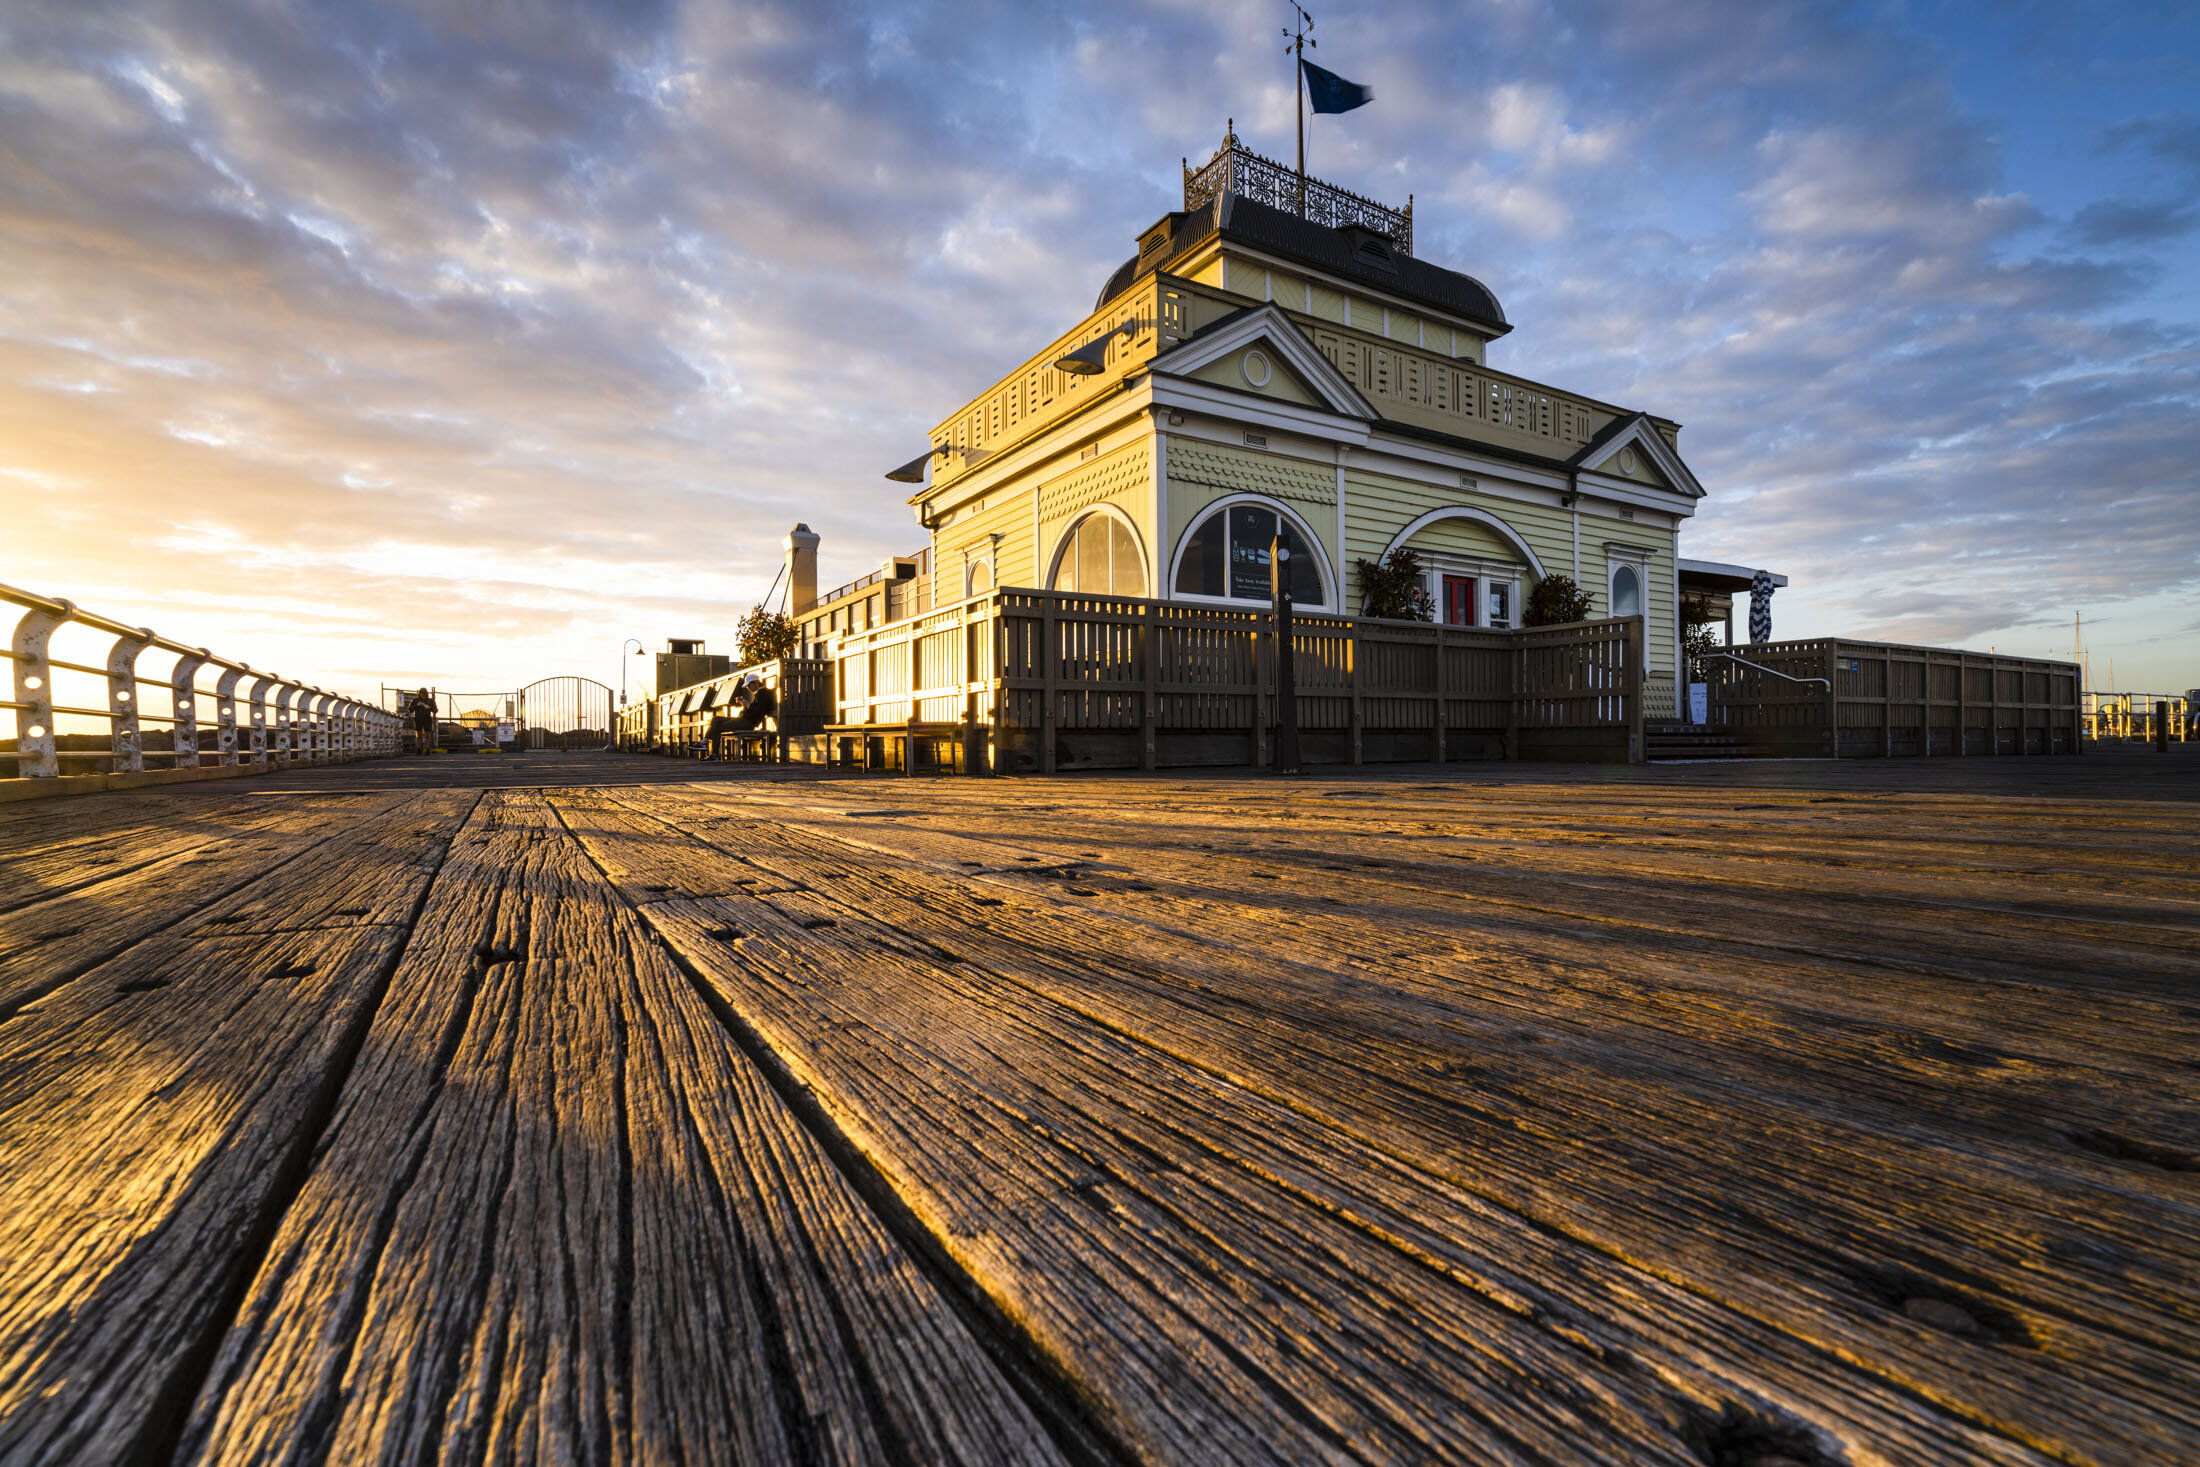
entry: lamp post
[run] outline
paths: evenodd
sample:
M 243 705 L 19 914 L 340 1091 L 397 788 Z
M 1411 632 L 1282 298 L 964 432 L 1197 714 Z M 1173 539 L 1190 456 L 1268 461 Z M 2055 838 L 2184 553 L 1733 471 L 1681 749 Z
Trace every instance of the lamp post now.
M 644 647 L 639 638 L 628 638 L 621 645 L 621 680 L 620 703 L 623 708 L 628 701 L 627 692 L 627 676 L 624 657 L 627 646 L 633 646 L 636 656 L 644 656 Z
M 1273 771 L 1280 775 L 1296 775 L 1302 772 L 1295 690 L 1295 663 L 1293 613 L 1289 565 L 1291 554 L 1281 527 L 1272 541 L 1270 559 L 1276 655 L 1276 748 Z

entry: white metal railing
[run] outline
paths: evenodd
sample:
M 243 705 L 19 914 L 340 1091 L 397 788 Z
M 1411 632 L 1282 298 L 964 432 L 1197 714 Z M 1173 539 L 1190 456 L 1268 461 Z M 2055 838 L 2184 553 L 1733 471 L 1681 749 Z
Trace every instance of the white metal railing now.
M 1822 677 L 1796 677 L 1772 667 L 1753 662 L 1734 654 L 1719 652 L 1706 652 L 1695 655 L 1703 659 L 1719 658 L 1733 662 L 1741 666 L 1800 684 L 1815 684 L 1831 690 L 1831 681 Z
M 172 769 L 198 769 L 209 759 L 219 766 L 335 763 L 399 753 L 401 720 L 376 706 L 213 654 L 80 609 L 65 598 L 45 597 L 0 583 L 0 601 L 24 608 L 6 655 L 13 663 L 13 697 L 0 703 L 15 713 L 15 749 L 0 760 L 13 760 L 17 778 L 56 778 L 64 760 L 106 761 L 112 773 L 143 773 L 149 760 L 165 760 Z M 64 626 L 82 627 L 114 637 L 102 666 L 56 658 L 50 652 L 53 635 Z M 104 680 L 107 706 L 98 708 L 56 701 L 55 672 L 74 673 Z M 107 748 L 61 749 L 56 723 L 63 716 L 106 721 Z M 135 664 L 148 649 L 171 653 L 175 660 L 166 678 L 141 676 Z M 167 715 L 144 710 L 141 692 L 148 686 L 165 686 L 171 708 Z M 146 749 L 142 725 L 163 722 L 170 727 L 169 749 Z M 202 748 L 201 700 L 211 700 L 213 748 Z M 200 686 L 210 668 L 213 687 Z

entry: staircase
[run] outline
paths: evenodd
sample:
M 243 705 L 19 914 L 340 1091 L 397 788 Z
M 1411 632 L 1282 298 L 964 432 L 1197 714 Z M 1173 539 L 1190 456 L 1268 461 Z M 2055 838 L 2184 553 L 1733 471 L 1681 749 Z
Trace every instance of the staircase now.
M 1762 751 L 1721 726 L 1665 721 L 1647 721 L 1645 725 L 1646 758 L 1651 762 L 1689 760 L 1723 760 L 1762 757 Z

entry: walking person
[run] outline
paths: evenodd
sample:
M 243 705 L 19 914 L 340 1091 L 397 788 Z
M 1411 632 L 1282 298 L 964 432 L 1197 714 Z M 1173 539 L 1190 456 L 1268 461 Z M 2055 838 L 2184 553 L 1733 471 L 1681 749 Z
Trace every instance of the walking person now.
M 407 711 L 411 720 L 415 753 L 424 756 L 432 752 L 435 743 L 437 719 L 436 699 L 424 686 L 414 693 L 407 704 Z

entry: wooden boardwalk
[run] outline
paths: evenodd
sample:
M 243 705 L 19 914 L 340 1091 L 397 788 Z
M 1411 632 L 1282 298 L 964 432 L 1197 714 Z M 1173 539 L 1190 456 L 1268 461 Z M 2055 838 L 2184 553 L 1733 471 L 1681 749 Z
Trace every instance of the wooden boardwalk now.
M 1346 1463 L 1906 1464 L 2193 1463 L 2200 1446 L 2200 758 L 2184 753 L 1953 764 L 1410 768 L 1308 778 L 862 779 L 601 756 L 399 762 L 0 808 L 0 1462 Z

